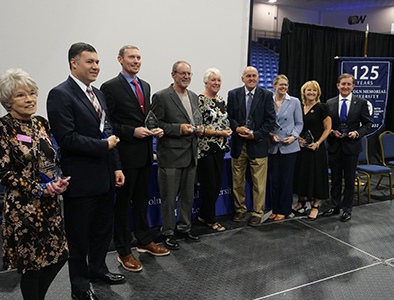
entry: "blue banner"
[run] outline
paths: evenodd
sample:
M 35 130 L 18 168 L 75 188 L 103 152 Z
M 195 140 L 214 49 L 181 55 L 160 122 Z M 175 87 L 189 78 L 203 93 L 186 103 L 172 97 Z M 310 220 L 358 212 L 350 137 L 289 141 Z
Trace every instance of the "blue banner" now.
M 391 78 L 393 58 L 344 57 L 339 57 L 339 74 L 348 73 L 352 75 L 356 78 L 355 87 L 353 90 L 354 95 L 368 100 L 369 109 L 373 122 L 372 131 L 367 136 L 372 136 L 384 127 Z

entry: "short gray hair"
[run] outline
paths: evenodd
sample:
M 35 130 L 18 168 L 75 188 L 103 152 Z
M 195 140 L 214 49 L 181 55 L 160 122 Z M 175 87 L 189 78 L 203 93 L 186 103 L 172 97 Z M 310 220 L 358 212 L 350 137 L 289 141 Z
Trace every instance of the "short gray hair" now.
M 214 74 L 222 79 L 222 76 L 220 71 L 216 68 L 208 68 L 204 73 L 203 78 L 203 82 L 206 83 L 207 83 L 211 74 Z
M 188 65 L 190 68 L 191 70 L 191 65 L 187 62 L 182 60 L 178 60 L 180 61 L 175 62 L 172 67 L 172 72 L 177 72 L 178 66 L 183 63 Z
M 3 106 L 8 113 L 11 109 L 11 105 L 13 104 L 12 95 L 15 90 L 19 88 L 25 88 L 38 93 L 38 87 L 36 83 L 29 74 L 21 69 L 13 70 L 15 69 L 9 69 L 0 75 L 0 101 Z

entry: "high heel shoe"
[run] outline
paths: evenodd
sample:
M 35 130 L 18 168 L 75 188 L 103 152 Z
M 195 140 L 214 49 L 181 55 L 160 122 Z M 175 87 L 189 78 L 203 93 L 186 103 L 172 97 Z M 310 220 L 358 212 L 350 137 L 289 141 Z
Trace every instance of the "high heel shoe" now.
M 317 219 L 318 215 L 318 214 L 317 212 L 316 217 L 312 218 L 309 214 L 307 219 L 311 221 L 315 221 Z M 319 207 L 320 206 L 316 206 L 312 205 L 311 208 L 312 206 L 311 212 L 313 209 L 317 209 L 318 211 Z
M 269 217 L 268 219 L 272 220 L 276 218 L 275 217 L 278 215 L 276 214 L 274 214 L 272 213 Z
M 299 201 L 297 202 L 301 204 L 301 206 L 298 210 L 292 209 L 292 213 L 295 215 L 305 215 L 307 208 L 307 206 L 306 201 Z
M 286 217 L 287 216 L 283 215 L 277 214 L 279 215 L 275 215 L 277 216 L 272 220 L 277 221 L 281 221 L 285 219 Z

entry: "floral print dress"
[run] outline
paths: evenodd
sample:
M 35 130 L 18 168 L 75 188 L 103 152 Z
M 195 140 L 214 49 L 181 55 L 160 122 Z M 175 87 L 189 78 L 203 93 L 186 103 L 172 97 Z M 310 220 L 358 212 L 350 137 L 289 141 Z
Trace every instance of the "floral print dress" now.
M 47 121 L 41 117 L 33 117 L 28 121 L 17 120 L 8 114 L 0 119 L 0 183 L 5 186 L 2 230 L 3 236 L 3 257 L 5 269 L 17 268 L 20 274 L 30 270 L 37 270 L 68 258 L 68 248 L 65 235 L 60 203 L 58 196 L 50 197 L 41 197 L 41 184 L 56 178 L 57 162 L 56 152 L 52 145 Z
M 206 129 L 219 130 L 217 131 L 223 130 L 230 125 L 228 119 L 228 115 L 226 109 L 226 105 L 224 100 L 222 96 L 217 96 L 213 99 L 205 96 L 201 94 L 199 97 L 199 109 L 203 120 L 203 124 Z M 203 136 L 198 138 L 198 151 L 199 149 L 198 158 L 204 157 L 210 154 L 218 151 L 222 151 L 225 153 L 229 151 L 229 147 L 228 143 L 227 138 L 219 136 Z

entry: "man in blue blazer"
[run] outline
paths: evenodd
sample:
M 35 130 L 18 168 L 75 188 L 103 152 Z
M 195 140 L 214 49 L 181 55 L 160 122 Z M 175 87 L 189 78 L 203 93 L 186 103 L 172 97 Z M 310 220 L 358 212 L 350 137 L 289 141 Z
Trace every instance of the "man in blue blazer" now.
M 240 222 L 245 218 L 247 210 L 245 203 L 245 174 L 248 163 L 249 164 L 253 183 L 253 208 L 251 214 L 252 216 L 249 221 L 249 225 L 253 226 L 257 226 L 261 224 L 261 219 L 264 213 L 268 157 L 268 134 L 273 130 L 275 121 L 275 113 L 272 98 L 272 93 L 257 86 L 258 80 L 258 72 L 256 68 L 249 66 L 244 69 L 242 80 L 245 86 L 229 91 L 228 96 L 228 112 L 231 128 L 233 132 L 231 140 L 232 171 L 234 204 L 236 213 L 233 217 L 233 221 Z
M 357 166 L 358 156 L 362 149 L 361 138 L 370 132 L 372 128 L 372 120 L 368 108 L 368 104 L 367 100 L 355 96 L 351 93 L 355 85 L 355 78 L 349 74 L 345 73 L 339 76 L 337 86 L 339 91 L 339 95 L 326 101 L 330 111 L 330 115 L 332 119 L 332 133 L 327 137 L 329 163 L 331 170 L 331 179 L 332 183 L 331 194 L 331 207 L 322 214 L 328 216 L 339 214 L 341 206 L 342 184 L 342 177 L 345 183 L 344 194 L 342 204 L 343 213 L 339 219 L 344 222 L 351 220 L 351 215 L 353 203 L 355 175 Z
M 137 76 L 141 66 L 141 56 L 138 47 L 127 45 L 119 49 L 118 60 L 122 67 L 121 74 L 101 85 L 101 90 L 106 96 L 110 120 L 114 127 L 116 136 L 121 140 L 118 145 L 122 165 L 122 169 L 125 176 L 125 184 L 116 190 L 116 198 L 114 224 L 114 237 L 115 247 L 118 253 L 118 260 L 124 268 L 130 271 L 140 271 L 142 266 L 133 255 L 131 251 L 132 237 L 130 227 L 130 202 L 132 205 L 132 213 L 135 236 L 137 240 L 137 251 L 149 253 L 156 256 L 162 256 L 170 254 L 169 250 L 154 243 L 151 236 L 147 214 L 148 210 L 150 173 L 153 162 L 152 135 L 160 139 L 164 133 L 160 127 L 152 130 L 145 128 L 145 120 L 151 109 L 150 100 L 150 84 Z
M 90 84 L 96 80 L 100 69 L 98 65 L 99 61 L 96 51 L 91 45 L 83 43 L 74 43 L 69 50 L 69 62 L 71 74 L 67 80 L 51 90 L 48 96 L 47 105 L 48 116 L 52 131 L 60 149 L 60 161 L 64 176 L 71 176 L 69 188 L 64 195 L 64 212 L 66 232 L 70 251 L 69 268 L 72 295 L 72 299 L 98 299 L 90 289 L 90 280 L 99 280 L 109 283 L 119 283 L 125 280 L 123 275 L 111 273 L 106 266 L 105 259 L 112 233 L 114 186 L 123 186 L 124 179 L 116 147 L 119 139 L 111 133 L 112 129 L 107 116 L 107 109 L 104 94 Z

